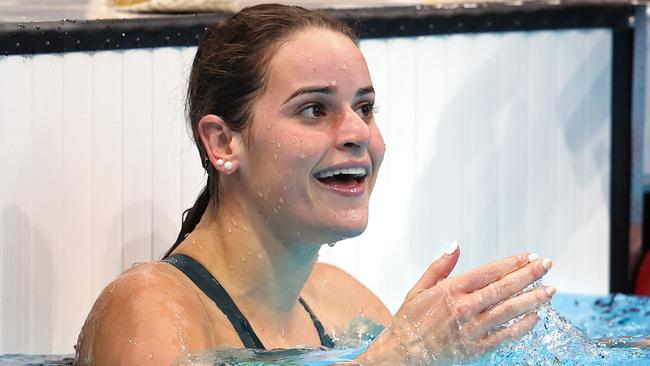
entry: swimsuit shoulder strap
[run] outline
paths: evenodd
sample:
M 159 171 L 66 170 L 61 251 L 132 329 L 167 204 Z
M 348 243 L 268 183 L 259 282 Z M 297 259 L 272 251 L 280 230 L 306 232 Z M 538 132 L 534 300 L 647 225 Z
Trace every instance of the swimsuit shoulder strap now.
M 206 268 L 189 256 L 182 254 L 173 254 L 162 260 L 172 265 L 181 271 L 201 289 L 217 306 L 227 317 L 238 334 L 244 346 L 251 349 L 265 349 L 262 343 L 257 336 L 247 320 L 241 312 L 223 287 Z M 302 306 L 308 313 L 318 333 L 322 347 L 334 348 L 334 342 L 325 332 L 322 324 L 317 318 L 311 309 L 300 296 L 298 299 Z
M 251 349 L 266 349 L 253 330 L 249 323 L 220 283 L 211 275 L 209 271 L 198 262 L 189 256 L 181 254 L 174 254 L 163 259 L 163 261 L 172 265 L 181 271 L 201 289 L 217 306 L 226 316 L 232 324 L 244 346 Z
M 308 313 L 318 333 L 320 340 L 322 346 L 329 348 L 334 348 L 334 342 L 330 336 L 326 333 L 322 324 L 317 318 L 311 309 L 307 304 L 302 297 L 297 298 L 301 304 Z

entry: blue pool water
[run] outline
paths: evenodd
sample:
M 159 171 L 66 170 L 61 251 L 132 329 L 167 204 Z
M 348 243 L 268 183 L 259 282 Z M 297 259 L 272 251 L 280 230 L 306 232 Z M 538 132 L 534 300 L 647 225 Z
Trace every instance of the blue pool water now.
M 476 361 L 473 365 L 501 365 L 506 364 L 529 365 L 650 365 L 650 297 L 611 295 L 605 297 L 559 294 L 552 300 L 552 305 L 540 309 L 540 321 L 533 331 L 519 341 L 502 347 L 497 351 Z M 339 342 L 347 347 L 331 350 L 309 349 L 280 350 L 265 352 L 225 349 L 211 351 L 179 360 L 179 365 L 189 361 L 196 365 L 324 365 L 335 363 L 354 363 L 349 361 L 364 349 L 364 343 L 358 343 L 354 348 L 350 339 Z M 71 355 L 0 355 L 0 365 L 54 365 L 69 364 Z

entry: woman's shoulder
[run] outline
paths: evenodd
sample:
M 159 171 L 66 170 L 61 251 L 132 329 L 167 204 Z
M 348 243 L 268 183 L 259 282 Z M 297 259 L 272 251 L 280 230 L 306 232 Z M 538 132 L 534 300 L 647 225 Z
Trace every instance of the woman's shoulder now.
M 214 342 L 209 326 L 212 322 L 203 300 L 187 281 L 173 267 L 162 262 L 149 262 L 137 265 L 127 270 L 105 287 L 95 303 L 85 323 L 79 338 L 78 360 L 77 364 L 168 364 L 176 358 L 180 352 L 209 348 Z
M 392 316 L 390 312 L 380 299 L 369 289 L 353 276 L 337 266 L 318 262 L 315 267 L 305 288 L 304 296 L 318 307 L 326 323 L 332 324 L 336 327 L 345 327 L 355 318 L 360 316 L 368 318 L 386 326 L 390 323 Z
M 107 311 L 119 308 L 121 312 L 130 311 L 129 315 L 141 315 L 137 312 L 151 308 L 167 308 L 176 306 L 181 308 L 175 310 L 183 310 L 190 307 L 194 307 L 199 303 L 197 294 L 180 272 L 164 262 L 157 261 L 139 263 L 126 270 L 104 288 L 93 307 L 103 308 Z

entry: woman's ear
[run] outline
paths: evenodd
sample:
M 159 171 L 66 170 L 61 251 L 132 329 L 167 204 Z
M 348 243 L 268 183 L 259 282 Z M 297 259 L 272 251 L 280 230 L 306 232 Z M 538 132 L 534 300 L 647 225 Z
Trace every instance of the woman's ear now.
M 242 141 L 239 133 L 230 129 L 221 117 L 214 115 L 206 115 L 199 120 L 198 127 L 198 131 L 206 153 L 207 158 L 219 173 L 227 174 L 231 174 L 237 169 L 238 161 L 238 152 Z

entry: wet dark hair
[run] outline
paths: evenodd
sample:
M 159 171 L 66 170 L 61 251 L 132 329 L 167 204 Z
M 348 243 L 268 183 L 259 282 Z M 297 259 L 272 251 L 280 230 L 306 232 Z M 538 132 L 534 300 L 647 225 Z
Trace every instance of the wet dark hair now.
M 358 40 L 351 29 L 346 24 L 327 14 L 298 7 L 274 4 L 265 4 L 246 8 L 225 20 L 214 25 L 208 30 L 199 43 L 190 74 L 186 105 L 186 115 L 204 167 L 208 176 L 207 183 L 192 207 L 184 212 L 182 226 L 175 243 L 163 256 L 166 257 L 192 232 L 209 206 L 218 207 L 218 173 L 208 158 L 198 132 L 198 122 L 204 115 L 213 114 L 221 117 L 231 130 L 245 132 L 251 120 L 253 104 L 262 93 L 266 82 L 268 64 L 280 45 L 292 35 L 299 31 L 310 28 L 320 28 L 339 32 L 358 44 Z

